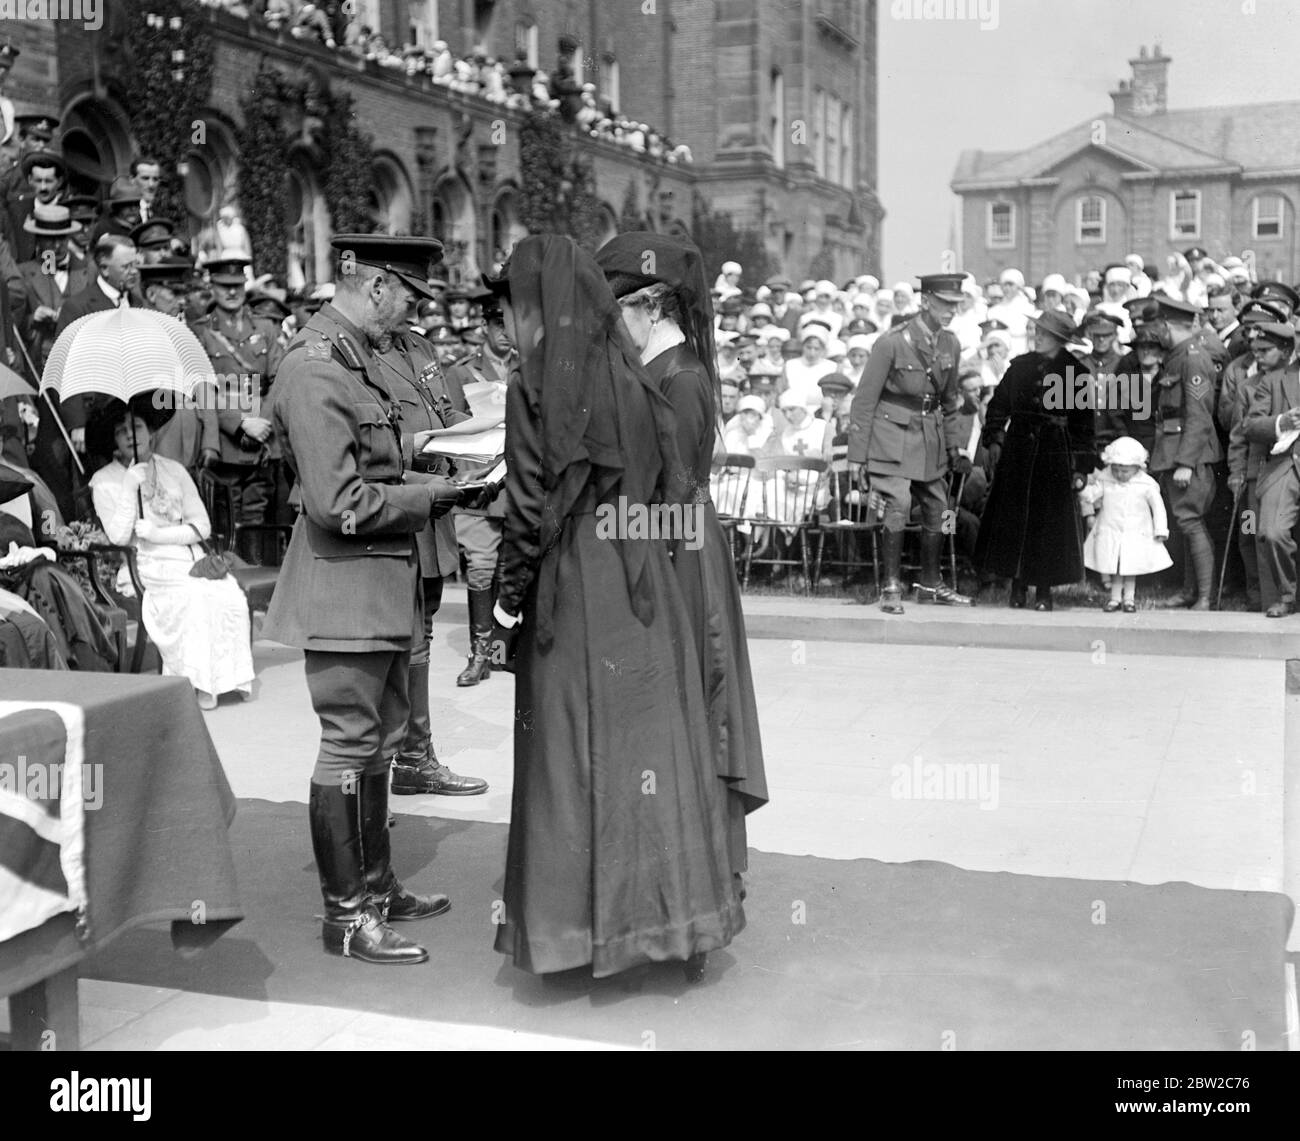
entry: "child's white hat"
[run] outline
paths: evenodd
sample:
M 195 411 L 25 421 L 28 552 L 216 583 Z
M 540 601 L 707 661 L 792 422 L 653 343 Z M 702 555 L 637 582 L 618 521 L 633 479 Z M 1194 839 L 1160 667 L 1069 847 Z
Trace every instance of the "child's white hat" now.
M 1145 469 L 1148 457 L 1146 449 L 1136 440 L 1130 437 L 1124 436 L 1116 439 L 1102 452 L 1101 458 L 1104 464 L 1136 465 L 1141 468 Z

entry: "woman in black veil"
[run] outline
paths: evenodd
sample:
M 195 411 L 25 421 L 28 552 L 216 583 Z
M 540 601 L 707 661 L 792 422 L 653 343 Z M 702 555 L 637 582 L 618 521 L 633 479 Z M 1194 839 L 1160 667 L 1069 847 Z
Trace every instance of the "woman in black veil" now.
M 622 309 L 624 322 L 648 372 L 674 409 L 677 451 L 683 463 L 698 526 L 697 542 L 676 544 L 673 556 L 675 572 L 691 617 L 707 708 L 716 773 L 728 788 L 729 842 L 733 873 L 738 878 L 747 866 L 746 815 L 768 801 L 765 772 L 740 593 L 730 544 L 720 524 L 708 487 L 717 429 L 717 391 L 712 306 L 701 252 L 690 240 L 647 232 L 632 232 L 616 236 L 598 251 L 596 259 Z
M 588 966 L 597 978 L 646 962 L 683 961 L 689 978 L 698 978 L 706 952 L 726 946 L 745 923 L 729 860 L 726 789 L 714 772 L 694 642 L 665 539 L 610 533 L 611 512 L 685 499 L 670 407 L 644 370 L 621 321 L 620 309 L 595 263 L 568 238 L 536 235 L 520 242 L 493 288 L 501 295 L 507 330 L 519 352 L 519 375 L 507 394 L 507 510 L 499 568 L 498 627 L 517 630 L 514 786 L 504 895 L 506 912 L 494 945 L 524 970 L 541 974 Z

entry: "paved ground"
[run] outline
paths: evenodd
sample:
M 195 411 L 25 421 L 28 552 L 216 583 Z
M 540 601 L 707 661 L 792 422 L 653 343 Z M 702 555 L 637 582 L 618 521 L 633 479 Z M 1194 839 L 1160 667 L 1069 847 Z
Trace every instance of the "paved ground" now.
M 1077 652 L 868 644 L 755 638 L 751 646 L 773 802 L 751 818 L 750 842 L 758 850 L 844 859 L 941 860 L 972 869 L 1159 883 L 1182 879 L 1209 887 L 1279 891 L 1281 868 L 1282 667 L 1279 662 L 1111 654 L 1086 642 Z M 83 982 L 83 1036 L 97 1048 L 525 1048 L 593 1045 L 503 1033 L 499 1030 L 375 1017 L 352 1011 L 262 1003 L 101 982 Z M 226 704 L 205 716 L 237 796 L 304 803 L 317 740 L 298 652 L 258 643 L 259 686 L 252 704 Z M 474 798 L 402 798 L 403 811 L 505 822 L 510 798 L 511 679 L 502 676 L 469 691 L 453 685 L 467 638 L 458 623 L 437 628 L 432 690 L 439 752 L 456 770 L 490 779 L 490 793 Z

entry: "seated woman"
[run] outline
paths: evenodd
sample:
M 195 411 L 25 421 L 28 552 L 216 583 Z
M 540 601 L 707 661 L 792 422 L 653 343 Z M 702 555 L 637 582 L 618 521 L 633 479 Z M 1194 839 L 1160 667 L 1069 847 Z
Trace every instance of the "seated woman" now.
M 210 522 L 194 482 L 180 463 L 152 454 L 150 427 L 139 413 L 116 401 L 91 430 L 104 452 L 111 432 L 113 460 L 96 472 L 90 482 L 95 509 L 105 533 L 112 542 L 137 547 L 140 576 L 145 588 L 141 614 L 147 632 L 161 653 L 164 675 L 185 676 L 196 689 L 200 708 L 214 709 L 220 693 L 234 690 L 247 698 L 254 675 L 250 645 L 250 621 L 246 598 L 233 576 L 214 580 L 190 575 L 191 567 L 205 554 L 200 544 L 210 536 Z

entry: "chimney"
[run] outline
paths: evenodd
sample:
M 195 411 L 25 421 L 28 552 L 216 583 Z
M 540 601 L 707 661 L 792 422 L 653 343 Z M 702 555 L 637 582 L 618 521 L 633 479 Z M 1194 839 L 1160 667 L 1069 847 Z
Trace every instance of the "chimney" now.
M 1164 113 L 1167 109 L 1167 88 L 1168 68 L 1172 58 L 1163 54 L 1160 45 L 1156 43 L 1149 54 L 1145 45 L 1140 48 L 1138 57 L 1129 61 L 1132 72 L 1131 82 L 1121 81 L 1117 91 L 1111 92 L 1115 116 L 1127 118 L 1135 118 Z

